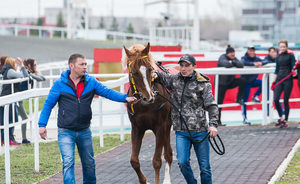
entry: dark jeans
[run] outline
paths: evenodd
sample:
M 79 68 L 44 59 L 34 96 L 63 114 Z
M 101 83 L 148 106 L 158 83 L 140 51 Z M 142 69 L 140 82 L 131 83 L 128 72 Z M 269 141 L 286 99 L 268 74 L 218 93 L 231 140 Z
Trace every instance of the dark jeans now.
M 262 80 L 258 79 L 256 79 L 256 80 L 252 82 L 247 84 L 245 88 L 244 98 L 244 102 L 247 102 L 249 98 L 250 90 L 252 88 L 254 88 L 258 87 L 257 91 L 255 92 L 254 96 L 260 96 L 260 95 L 262 91 Z M 242 108 L 242 115 L 245 121 L 247 118 L 247 114 L 246 109 L 247 109 L 246 105 L 243 105 Z
M 4 125 L 4 108 L 2 105 L 0 108 L 0 125 Z M 13 123 L 13 119 L 12 104 L 10 104 L 9 107 L 9 124 L 12 124 Z M 9 141 L 14 140 L 12 141 L 16 140 L 14 138 L 14 127 L 10 127 L 12 128 L 9 128 Z M 16 104 L 14 105 L 15 111 L 15 122 L 19 121 L 18 120 L 18 115 L 17 111 Z M 1 140 L 4 141 L 4 129 L 1 129 Z
M 283 91 L 284 93 L 284 102 L 285 116 L 285 120 L 288 121 L 289 111 L 289 100 L 293 85 L 293 81 L 292 79 L 288 79 L 284 81 L 277 86 L 275 87 L 274 92 L 274 101 L 276 109 L 278 113 L 279 117 L 282 117 L 282 108 L 279 101 L 281 95 Z
M 75 184 L 74 166 L 75 160 L 74 151 L 75 153 L 75 143 L 77 146 L 78 151 L 81 161 L 82 165 L 83 179 L 83 184 L 96 184 L 95 164 L 92 137 L 90 128 L 85 129 L 80 131 L 74 131 L 62 128 L 58 128 L 58 143 L 61 154 L 63 165 L 63 178 L 64 184 Z
M 190 164 L 190 154 L 191 148 L 193 145 L 195 151 L 200 169 L 201 184 L 211 184 L 212 182 L 212 177 L 210 165 L 209 146 L 209 142 L 207 137 L 203 142 L 199 143 L 195 143 L 191 141 L 190 137 L 188 132 L 176 131 L 176 147 L 178 164 L 181 172 L 186 180 L 187 184 L 197 184 L 197 180 L 196 180 L 191 167 Z M 198 141 L 202 140 L 205 136 L 206 136 L 207 132 L 191 132 L 193 138 Z
M 236 99 L 236 101 L 238 101 L 244 98 L 244 93 L 246 84 L 246 80 L 242 78 L 236 78 L 228 85 L 219 85 L 218 96 L 218 104 L 223 104 L 224 98 L 227 90 L 230 89 L 237 87 L 238 87 L 238 93 Z M 219 124 L 221 124 L 221 112 L 222 108 L 219 108 Z

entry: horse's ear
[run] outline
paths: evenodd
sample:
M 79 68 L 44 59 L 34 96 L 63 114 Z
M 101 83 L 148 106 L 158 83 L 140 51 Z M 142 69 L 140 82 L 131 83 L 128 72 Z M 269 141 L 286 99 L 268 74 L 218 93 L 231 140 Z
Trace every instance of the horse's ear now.
M 132 53 L 124 46 L 123 46 L 126 54 L 128 58 L 129 57 L 132 56 Z
M 149 41 L 146 47 L 142 52 L 142 55 L 148 55 L 148 54 L 150 50 L 150 44 Z

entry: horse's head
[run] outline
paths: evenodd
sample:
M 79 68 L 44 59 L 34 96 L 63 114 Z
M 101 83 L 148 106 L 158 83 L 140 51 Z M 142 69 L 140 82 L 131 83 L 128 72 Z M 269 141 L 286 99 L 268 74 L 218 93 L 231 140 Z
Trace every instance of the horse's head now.
M 153 68 L 153 64 L 152 58 L 149 52 L 150 50 L 150 44 L 148 43 L 146 47 L 142 45 L 136 45 L 132 46 L 129 50 L 124 46 L 125 51 L 127 56 L 127 65 L 129 74 L 129 78 L 133 92 L 133 95 L 137 97 L 142 102 L 140 103 L 146 104 L 153 103 L 155 99 L 155 96 L 153 92 L 153 83 L 151 75 Z

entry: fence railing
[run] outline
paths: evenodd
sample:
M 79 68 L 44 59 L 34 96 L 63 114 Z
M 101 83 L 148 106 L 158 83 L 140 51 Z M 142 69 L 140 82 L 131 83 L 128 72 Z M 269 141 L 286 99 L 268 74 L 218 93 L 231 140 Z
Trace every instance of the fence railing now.
M 39 99 L 48 95 L 50 88 L 34 88 L 26 91 L 11 94 L 6 96 L 0 97 L 0 106 L 4 106 L 4 122 L 3 120 L 4 125 L 0 126 L 0 130 L 4 128 L 4 143 L 5 165 L 5 176 L 7 184 L 11 183 L 10 164 L 9 136 L 9 128 L 21 125 L 22 124 L 31 122 L 30 131 L 33 132 L 32 136 L 34 144 L 34 149 L 35 171 L 38 172 L 39 170 L 39 132 L 38 124 L 39 106 Z M 104 147 L 103 128 L 103 116 L 112 114 L 121 116 L 120 129 L 120 138 L 122 142 L 124 139 L 124 116 L 126 113 L 124 105 L 122 103 L 120 104 L 121 112 L 116 113 L 114 112 L 103 112 L 102 104 L 103 105 L 102 97 L 94 98 L 94 100 L 98 100 L 99 110 L 99 129 L 100 143 L 100 147 Z M 18 102 L 25 100 L 29 100 L 29 115 L 28 119 L 16 122 L 14 120 L 10 125 L 9 120 L 9 113 L 8 111 L 9 105 L 13 105 Z M 120 87 L 120 91 L 124 93 L 124 83 L 128 82 L 128 78 L 126 74 L 115 74 L 117 75 L 109 74 L 105 75 L 101 74 L 93 75 L 98 78 L 111 78 L 122 77 L 118 79 L 102 82 L 105 85 L 110 88 Z M 19 79 L 7 80 L 0 81 L 0 83 L 5 84 L 12 84 L 17 83 L 28 80 L 28 77 L 23 79 Z M 46 76 L 46 79 L 52 81 L 52 85 L 54 80 L 60 77 L 59 75 L 55 76 Z M 34 99 L 34 112 L 32 112 L 32 99 Z M 13 118 L 15 112 L 13 110 Z M 3 141 L 0 136 L 1 143 Z M 0 148 L 2 152 L 2 145 Z M 38 87 L 41 85 L 36 85 Z
M 56 33 L 60 35 L 60 39 L 65 39 L 68 32 L 68 29 L 64 27 L 39 26 L 29 25 L 9 24 L 8 24 L 0 24 L 0 28 L 8 30 L 7 34 L 10 34 L 15 36 L 19 36 L 20 34 L 19 32 L 23 31 L 23 36 L 24 34 L 28 37 L 31 36 L 31 31 L 37 31 L 37 34 L 39 38 L 46 37 L 48 37 L 52 39 L 54 35 L 54 33 Z M 137 40 L 145 42 L 145 41 L 149 41 L 149 36 L 147 35 L 131 33 L 120 32 L 112 31 L 104 31 L 100 32 L 105 35 L 106 40 L 110 38 L 115 42 L 118 40 L 122 40 L 123 42 L 127 42 L 128 40 L 137 41 Z M 82 30 L 71 30 L 71 32 L 73 32 L 82 31 Z M 83 31 L 87 31 L 87 34 L 89 34 L 89 30 L 85 30 Z M 89 39 L 93 39 L 90 37 L 88 37 Z M 87 37 L 83 37 L 86 38 L 86 39 L 88 38 Z

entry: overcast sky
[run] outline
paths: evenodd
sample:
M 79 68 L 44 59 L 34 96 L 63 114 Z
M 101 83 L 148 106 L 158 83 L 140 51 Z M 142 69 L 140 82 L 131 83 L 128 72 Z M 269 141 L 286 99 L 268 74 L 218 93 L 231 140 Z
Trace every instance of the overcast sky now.
M 114 16 L 119 16 L 140 17 L 144 16 L 154 18 L 161 18 L 163 13 L 167 12 L 166 4 L 164 3 L 148 6 L 144 10 L 144 2 L 158 1 L 156 0 L 88 0 L 88 4 L 92 9 L 92 14 L 99 16 L 112 16 L 112 4 L 114 7 L 113 12 Z M 0 0 L 0 17 L 38 17 L 38 1 L 40 1 L 41 9 L 41 13 L 43 16 L 43 9 L 49 7 L 63 7 L 63 0 Z M 230 4 L 228 0 L 199 0 L 199 12 L 200 16 L 209 16 L 213 17 L 216 16 L 220 16 L 232 19 L 233 15 L 232 11 L 237 9 L 241 5 L 241 0 L 230 0 Z M 192 18 L 193 12 L 193 8 L 191 5 L 187 6 L 186 4 L 172 4 L 170 9 L 173 17 L 178 18 L 186 19 L 188 17 Z M 175 1 L 185 2 L 190 0 L 170 0 Z

